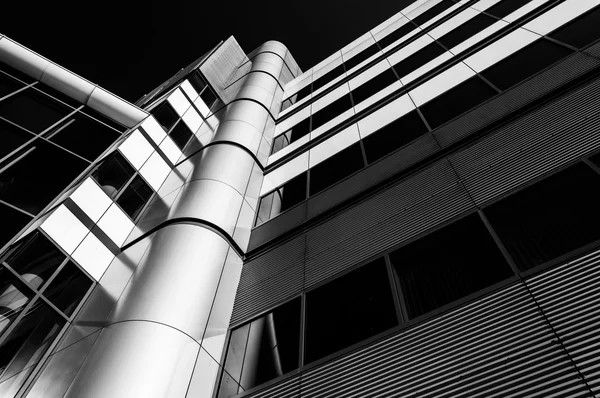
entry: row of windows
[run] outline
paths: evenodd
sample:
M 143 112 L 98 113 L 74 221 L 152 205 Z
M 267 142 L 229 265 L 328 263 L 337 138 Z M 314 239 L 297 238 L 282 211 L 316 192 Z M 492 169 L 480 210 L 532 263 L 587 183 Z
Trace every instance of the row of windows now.
M 61 331 L 64 325 L 74 317 L 75 312 L 93 285 L 93 281 L 75 264 L 39 231 L 35 231 L 10 248 L 2 257 L 2 264 L 0 268 L 0 395 L 4 397 L 15 396 L 27 378 Z
M 600 231 L 597 227 L 600 222 L 600 154 L 590 158 L 588 163 L 580 162 L 483 208 L 480 213 L 473 213 L 314 289 L 303 294 L 305 318 L 302 322 L 301 297 L 293 300 L 250 322 L 231 331 L 221 383 L 219 397 L 230 397 L 390 329 L 423 316 L 514 276 L 516 271 L 521 272 L 558 262 L 596 246 L 600 243 Z M 499 245 L 506 249 L 506 256 Z
M 496 89 L 505 90 L 572 53 L 568 46 L 583 48 L 600 38 L 600 31 L 590 28 L 600 22 L 600 9 L 597 8 L 547 35 L 551 38 L 566 44 L 562 46 L 545 39 L 538 40 L 499 63 L 487 69 L 481 74 L 495 87 L 486 87 L 475 79 L 470 81 L 477 94 L 472 98 L 456 93 L 460 98 L 460 102 L 448 101 L 448 97 L 439 101 L 447 102 L 448 106 L 442 109 L 446 112 L 432 112 L 427 119 L 433 129 L 458 114 L 455 107 L 468 109 L 469 103 L 477 104 L 494 95 Z M 275 138 L 272 148 L 272 154 L 282 149 L 356 105 L 431 61 L 446 51 L 443 45 L 453 45 L 492 24 L 496 20 L 482 13 L 444 36 L 428 45 L 355 89 L 349 94 L 333 102 L 313 115 L 305 119 L 287 131 Z M 423 113 L 430 107 L 436 107 L 435 100 L 424 106 Z M 502 12 L 508 12 L 504 3 L 498 3 L 504 7 Z M 394 94 L 400 94 L 407 90 L 403 88 Z

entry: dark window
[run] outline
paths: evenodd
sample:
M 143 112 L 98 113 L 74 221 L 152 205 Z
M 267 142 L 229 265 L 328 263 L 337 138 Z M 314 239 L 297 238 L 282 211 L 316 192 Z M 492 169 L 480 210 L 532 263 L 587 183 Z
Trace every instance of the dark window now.
M 0 306 L 0 319 L 3 319 L 0 323 L 0 334 L 8 329 L 11 323 L 13 323 L 32 298 L 34 297 L 34 293 L 20 281 L 8 270 L 4 267 L 0 267 L 0 297 L 2 297 L 2 302 Z M 0 356 L 0 375 L 6 365 L 4 356 Z M 0 352 L 3 350 L 0 347 Z
M 477 214 L 466 217 L 424 237 L 392 253 L 390 258 L 398 277 L 409 318 L 414 318 L 501 281 L 511 276 L 512 272 L 498 248 Z
M 44 236 L 40 232 L 36 231 L 16 244 L 15 247 L 5 261 L 15 271 L 31 284 L 33 288 L 40 288 L 46 280 L 47 281 L 66 257 L 58 248 Z
M 290 141 L 291 131 L 282 134 L 278 136 L 273 140 L 273 144 L 271 150 L 271 154 L 273 154 L 277 152 L 285 147 L 290 144 Z
M 186 145 L 193 135 L 192 131 L 186 125 L 182 119 L 176 125 L 171 131 L 169 135 L 180 149 L 183 150 Z
M 399 28 L 389 34 L 378 41 L 379 46 L 382 50 L 391 44 L 395 42 L 414 30 L 417 27 L 410 21 L 405 24 Z M 405 43 L 401 44 L 402 47 Z
M 20 71 L 15 69 L 1 61 L 0 62 L 0 71 L 4 72 L 9 75 L 27 84 L 29 84 L 34 82 L 37 81 L 24 73 Z
M 388 69 L 351 91 L 353 100 L 355 106 L 361 102 L 375 94 L 384 89 L 395 82 L 398 81 L 395 75 L 391 69 Z
M 22 129 L 10 123 L 0 119 L 0 158 L 1 158 L 7 155 L 15 149 L 34 137 L 31 133 L 29 133 Z
M 93 171 L 92 176 L 109 197 L 114 198 L 127 181 L 132 177 L 135 171 L 132 167 L 119 152 L 116 151 L 104 159 L 97 169 Z
M 508 15 L 530 2 L 532 0 L 502 0 L 497 4 L 484 11 L 499 18 L 503 18 Z
M 124 191 L 119 197 L 116 202 L 124 211 L 127 214 L 134 220 L 136 219 L 140 212 L 153 194 L 153 191 L 140 176 L 136 176 Z
M 360 143 L 355 143 L 318 164 L 310 169 L 310 194 L 313 195 L 336 183 L 360 169 L 364 166 Z
M 165 131 L 169 131 L 177 121 L 180 118 L 170 104 L 166 100 L 164 102 L 151 111 L 155 118 Z
M 0 228 L 0 247 L 4 246 L 17 233 L 28 223 L 33 219 L 31 217 L 23 213 L 4 204 L 0 203 L 0 218 L 2 221 L 2 228 Z M 0 191 L 1 189 L 1 183 L 0 181 Z
M 68 107 L 33 89 L 27 89 L 5 99 L 0 102 L 0 116 L 1 116 L 33 132 L 38 133 L 44 130 L 61 119 L 74 109 Z
M 571 45 L 577 48 L 582 48 L 595 41 L 600 37 L 600 29 L 598 28 L 600 25 L 600 8 L 596 8 L 573 21 L 547 35 L 555 39 Z
M 5 74 L 0 73 L 0 98 L 1 98 L 16 91 L 24 86 L 24 84 L 16 80 Z
M 379 52 L 379 46 L 375 43 L 370 46 L 356 54 L 348 60 L 344 62 L 346 71 L 348 71 L 375 54 Z
M 69 317 L 81 301 L 93 283 L 76 265 L 69 261 L 65 265 L 44 291 L 44 295 L 59 309 Z
M 217 99 L 217 97 L 210 87 L 206 87 L 206 88 L 200 95 L 206 106 L 210 109 L 211 109 Z
M 345 70 L 343 64 L 341 64 L 332 70 L 328 72 L 322 76 L 313 81 L 312 85 L 313 87 L 313 92 L 324 86 L 336 78 L 344 74 Z
M 352 107 L 350 95 L 344 95 L 344 96 L 334 101 L 318 111 L 312 115 L 311 131 L 313 131 L 319 127 L 335 118 Z
M 310 117 L 308 117 L 301 121 L 288 130 L 284 133 L 277 137 L 275 139 L 273 144 L 272 153 L 275 153 L 290 144 L 310 133 Z
M 311 90 L 312 86 L 310 83 L 309 85 L 303 88 L 296 93 L 291 95 L 288 99 L 292 99 L 294 103 L 298 102 L 302 99 L 306 97 L 311 94 Z
M 305 172 L 290 180 L 276 190 L 267 195 L 262 198 L 259 208 L 259 217 L 263 222 L 268 220 L 296 205 L 306 199 L 307 177 L 307 173 Z
M 93 162 L 99 156 L 113 143 L 119 138 L 120 134 L 116 131 L 107 126 L 96 121 L 80 113 L 78 113 L 63 122 L 46 136 L 50 140 L 75 153 Z
M 515 53 L 498 63 L 483 71 L 482 75 L 499 88 L 505 90 L 540 71 L 572 53 L 573 51 L 544 39 L 538 39 L 538 40 Z
M 368 162 L 370 163 L 413 141 L 416 138 L 424 134 L 428 131 L 420 116 L 416 110 L 414 110 L 370 135 L 366 137 L 363 141 L 364 146 Z
M 497 21 L 497 20 L 484 14 L 479 14 L 438 39 L 446 48 L 450 49 L 477 34 Z
M 293 105 L 293 103 L 291 99 L 288 99 L 284 101 L 283 100 L 280 111 L 281 112 Z
M 418 25 L 422 25 L 431 19 L 435 17 L 452 6 L 456 4 L 456 3 L 447 0 L 443 0 L 442 2 L 432 7 L 412 20 Z
M 7 167 L 0 175 L 0 199 L 35 215 L 47 205 L 81 173 L 89 164 L 77 157 L 41 139 L 36 139 L 27 149 L 23 150 L 21 155 L 15 163 L 8 163 L 1 167 Z
M 70 97 L 40 82 L 34 86 L 33 86 L 32 90 L 40 91 L 74 108 L 78 108 L 82 104 Z
M 598 205 L 600 198 L 600 176 L 584 164 L 576 164 L 512 195 L 486 208 L 484 212 L 519 268 L 523 271 L 575 250 L 600 238 L 600 209 Z
M 339 278 L 306 294 L 306 350 L 305 363 L 311 362 L 357 343 L 397 325 L 398 321 L 390 284 L 384 259 L 379 259 Z
M 197 71 L 190 75 L 188 79 L 190 83 L 194 88 L 199 95 L 207 85 L 207 84 L 204 80 L 200 75 L 201 74 Z
M 128 128 L 111 119 L 97 112 L 91 108 L 86 106 L 86 107 L 82 108 L 81 112 L 94 119 L 101 122 L 122 133 L 126 131 Z
M 401 78 L 421 67 L 445 52 L 445 50 L 437 42 L 433 42 L 394 65 L 393 67 Z
M 478 105 L 497 94 L 497 92 L 477 76 L 475 76 L 462 83 L 425 104 L 420 108 L 424 116 L 431 128 L 435 128 Z
M 227 384 L 237 383 L 245 390 L 274 379 L 299 367 L 300 318 L 300 299 L 298 298 L 277 308 L 247 325 L 240 327 L 232 331 L 225 361 L 225 370 L 232 380 L 226 380 Z M 229 394 L 220 393 L 219 396 L 227 397 L 231 394 L 237 394 L 237 389 L 230 386 L 224 388 Z

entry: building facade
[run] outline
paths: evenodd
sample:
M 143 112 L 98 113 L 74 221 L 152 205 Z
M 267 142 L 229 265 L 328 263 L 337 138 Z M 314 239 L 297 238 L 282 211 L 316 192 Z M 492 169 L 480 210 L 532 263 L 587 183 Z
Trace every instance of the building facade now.
M 600 72 L 600 0 L 419 0 L 303 73 L 284 44 L 269 41 L 247 55 L 231 36 L 132 105 L 4 36 L 0 36 L 0 212 L 2 216 L 0 286 L 0 397 L 17 397 L 592 397 L 600 395 L 599 331 L 600 300 Z

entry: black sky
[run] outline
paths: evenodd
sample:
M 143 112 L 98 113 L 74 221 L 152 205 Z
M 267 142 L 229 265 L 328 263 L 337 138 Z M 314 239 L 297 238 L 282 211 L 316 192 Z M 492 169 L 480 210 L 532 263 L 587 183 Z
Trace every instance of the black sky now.
M 247 54 L 266 40 L 279 40 L 287 46 L 304 71 L 408 5 L 415 0 L 355 0 L 235 1 L 129 0 L 79 1 L 65 0 L 34 2 L 16 0 L 9 2 L 8 12 L 4 4 L 0 22 L 0 32 L 70 70 L 128 100 L 133 102 L 226 38 L 233 34 Z

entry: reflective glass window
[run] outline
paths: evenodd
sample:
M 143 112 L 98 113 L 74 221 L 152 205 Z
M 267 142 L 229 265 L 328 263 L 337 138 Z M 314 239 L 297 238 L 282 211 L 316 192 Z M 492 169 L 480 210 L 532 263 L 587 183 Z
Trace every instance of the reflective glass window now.
M 305 363 L 309 363 L 364 340 L 397 325 L 398 321 L 389 279 L 384 260 L 379 259 L 307 293 L 306 298 L 306 330 Z
M 0 159 L 10 153 L 17 148 L 22 145 L 26 142 L 34 137 L 34 135 L 6 121 L 0 119 Z
M 92 172 L 92 176 L 109 197 L 114 198 L 127 181 L 132 177 L 135 171 L 132 167 L 119 152 L 115 151 L 101 162 L 102 163 Z
M 0 228 L 0 247 L 4 246 L 18 232 L 33 219 L 31 217 L 21 212 L 2 203 L 0 203 L 0 218 L 2 221 L 2 228 Z
M 343 64 L 341 64 L 333 69 L 322 76 L 313 81 L 312 85 L 313 87 L 313 92 L 324 86 L 336 78 L 342 75 L 345 71 Z
M 151 111 L 155 118 L 165 131 L 169 131 L 177 121 L 180 118 L 170 104 L 166 100 L 164 102 Z
M 428 102 L 420 108 L 424 116 L 431 128 L 435 128 L 471 109 L 497 94 L 495 90 L 477 76 L 471 78 Z
M 496 22 L 497 20 L 485 14 L 479 14 L 469 20 L 438 39 L 447 49 L 450 49 L 475 35 Z
M 390 259 L 397 275 L 409 318 L 414 318 L 476 292 L 511 276 L 512 272 L 496 244 L 477 214 L 473 214 L 440 229 L 390 254 Z
M 293 105 L 293 103 L 291 99 L 288 99 L 284 101 L 283 100 L 280 111 L 283 111 Z
M 207 85 L 207 84 L 204 80 L 200 75 L 201 74 L 197 71 L 196 71 L 188 77 L 188 80 L 197 93 L 201 93 Z
M 272 153 L 275 153 L 281 149 L 310 133 L 310 116 L 298 123 L 293 127 L 282 134 L 275 139 L 273 145 L 272 149 Z
M 170 132 L 169 135 L 180 149 L 183 150 L 190 139 L 193 137 L 193 133 L 181 119 Z
M 294 103 L 298 102 L 302 99 L 306 97 L 311 94 L 312 89 L 312 85 L 310 83 L 309 85 L 303 88 L 296 93 L 289 97 L 288 98 L 292 99 Z
M 34 293 L 14 276 L 10 271 L 3 267 L 0 267 L 0 336 L 7 331 L 9 326 L 14 322 L 22 311 L 33 297 Z M 3 361 L 2 355 L 0 355 L 0 376 L 2 372 L 6 365 Z
M 600 8 L 596 8 L 573 21 L 547 35 L 555 39 L 571 45 L 577 48 L 582 48 L 595 41 L 600 37 Z
M 73 263 L 69 261 L 65 265 L 44 291 L 44 296 L 48 298 L 55 306 L 68 316 L 70 316 L 79 304 L 91 286 L 93 281 L 80 269 Z
M 418 137 L 426 133 L 428 130 L 417 111 L 414 110 L 366 137 L 363 141 L 368 163 L 373 162 L 401 147 L 409 143 Z
M 94 119 L 101 122 L 122 133 L 126 131 L 128 128 L 115 121 L 103 115 L 89 107 L 85 106 L 85 107 L 81 109 L 81 112 Z
M 355 143 L 318 164 L 310 169 L 310 194 L 313 195 L 321 191 L 361 169 L 364 165 L 360 143 Z
M 432 42 L 423 48 L 394 65 L 393 68 L 397 72 L 399 77 L 402 78 L 434 59 L 445 52 L 445 49 L 436 42 Z
M 405 36 L 407 34 L 413 31 L 417 27 L 410 21 L 381 39 L 377 42 L 382 50 L 391 44 Z
M 375 94 L 384 89 L 391 84 L 392 84 L 398 80 L 395 75 L 391 69 L 388 69 L 379 74 L 353 90 L 352 90 L 351 94 L 353 99 L 354 106 Z
M 27 89 L 5 99 L 0 102 L 0 116 L 17 124 L 35 133 L 39 133 L 52 125 L 64 117 L 74 109 L 68 107 L 33 89 Z
M 206 88 L 200 95 L 200 96 L 208 108 L 211 109 L 217 99 L 217 97 L 210 87 L 206 87 Z
M 16 80 L 5 74 L 0 73 L 0 98 L 12 93 L 25 86 L 24 84 Z
M 329 104 L 312 115 L 311 130 L 315 131 L 314 130 L 338 116 L 352 107 L 351 99 L 349 94 L 343 96 Z
M 134 220 L 135 220 L 154 192 L 140 176 L 136 176 L 119 197 L 116 202 L 123 210 L 127 214 Z
M 544 39 L 540 39 L 535 42 L 527 46 L 498 63 L 483 71 L 482 75 L 499 88 L 505 90 L 540 71 L 571 54 L 572 51 L 564 47 Z
M 120 134 L 109 127 L 90 118 L 81 113 L 77 113 L 65 120 L 45 137 L 61 146 L 93 162 L 99 156 L 113 143 L 119 138 Z
M 345 67 L 346 71 L 348 71 L 364 61 L 378 52 L 379 52 L 378 44 L 374 43 L 349 59 L 344 62 Z
M 442 0 L 442 2 L 432 7 L 418 16 L 413 19 L 414 23 L 418 25 L 422 25 L 443 12 L 455 4 L 454 2 L 446 0 Z
M 486 12 L 499 18 L 503 18 L 508 15 L 519 9 L 531 1 L 532 0 L 502 0 L 495 5 L 489 8 L 484 12 Z
M 27 149 L 23 150 L 17 161 L 0 166 L 5 168 L 0 174 L 0 199 L 35 215 L 46 206 L 82 172 L 90 164 L 64 150 L 41 139 L 36 139 Z
M 484 209 L 484 212 L 520 270 L 526 270 L 561 256 L 600 239 L 600 209 L 598 205 L 600 198 L 600 176 L 585 164 L 577 164 L 501 200 Z
M 40 91 L 68 105 L 74 108 L 78 108 L 82 104 L 68 96 L 40 82 L 32 87 L 33 90 Z
M 261 198 L 261 202 L 259 206 L 259 211 L 257 225 L 270 219 L 296 205 L 306 199 L 307 181 L 307 173 L 305 172 L 290 180 L 276 190 L 268 194 Z

